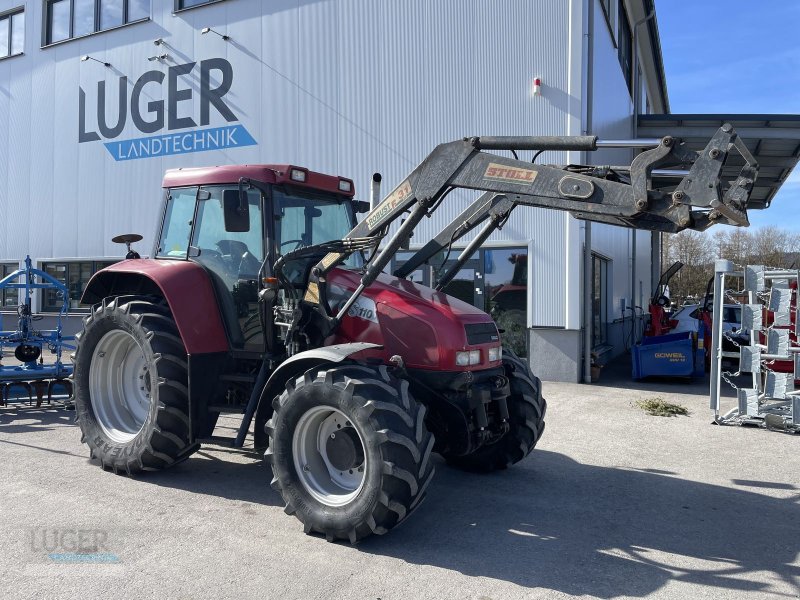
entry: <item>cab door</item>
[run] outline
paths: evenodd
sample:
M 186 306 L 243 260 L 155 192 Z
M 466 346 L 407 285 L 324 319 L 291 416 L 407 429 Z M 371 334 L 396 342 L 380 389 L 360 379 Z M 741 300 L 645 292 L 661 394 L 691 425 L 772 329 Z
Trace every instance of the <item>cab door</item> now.
M 198 192 L 198 199 L 189 252 L 190 258 L 206 268 L 212 279 L 232 347 L 246 351 L 265 352 L 264 322 L 258 299 L 260 281 L 259 274 L 265 255 L 264 207 L 265 199 L 260 191 L 253 189 L 247 191 L 249 222 L 249 230 L 239 232 L 226 231 L 224 213 L 223 191 L 231 186 L 203 186 Z

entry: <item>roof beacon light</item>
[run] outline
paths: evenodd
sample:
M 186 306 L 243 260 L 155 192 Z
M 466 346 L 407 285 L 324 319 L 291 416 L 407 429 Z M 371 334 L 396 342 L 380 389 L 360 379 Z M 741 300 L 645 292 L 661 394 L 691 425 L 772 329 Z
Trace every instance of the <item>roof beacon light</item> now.
M 304 170 L 296 168 L 290 168 L 290 178 L 292 181 L 304 183 L 307 181 L 307 172 Z
M 536 76 L 533 80 L 532 89 L 532 95 L 535 96 L 541 96 L 541 78 L 537 77 Z

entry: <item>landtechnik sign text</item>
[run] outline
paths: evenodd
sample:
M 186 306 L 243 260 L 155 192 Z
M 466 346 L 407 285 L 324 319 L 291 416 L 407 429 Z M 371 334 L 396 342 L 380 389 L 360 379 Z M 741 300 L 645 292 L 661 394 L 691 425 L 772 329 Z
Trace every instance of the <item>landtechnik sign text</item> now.
M 107 105 L 106 82 L 100 80 L 97 84 L 96 118 L 93 126 L 88 125 L 86 90 L 79 86 L 79 143 L 102 141 L 115 161 L 121 161 L 256 145 L 256 141 L 242 124 L 225 99 L 233 84 L 233 67 L 226 59 L 214 58 L 199 62 L 199 85 L 190 88 L 185 78 L 190 77 L 198 64 L 194 62 L 173 66 L 166 71 L 152 70 L 141 75 L 131 87 L 126 76 L 118 78 L 118 104 L 115 118 L 110 119 Z M 159 134 L 116 141 L 126 127 L 129 118 L 134 127 L 143 134 Z M 196 93 L 199 97 L 199 122 L 186 114 Z M 211 122 L 212 110 L 232 125 L 206 128 Z M 163 97 L 166 85 L 166 99 L 152 100 L 147 98 Z M 212 74 L 219 79 L 212 81 Z

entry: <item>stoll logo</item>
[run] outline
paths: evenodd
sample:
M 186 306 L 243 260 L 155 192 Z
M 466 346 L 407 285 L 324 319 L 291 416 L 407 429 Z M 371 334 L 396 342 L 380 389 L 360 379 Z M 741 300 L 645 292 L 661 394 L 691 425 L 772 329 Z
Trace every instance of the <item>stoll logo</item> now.
M 106 96 L 106 81 L 98 81 L 96 91 L 96 117 L 94 126 L 88 126 L 86 90 L 79 86 L 79 143 L 102 141 L 115 161 L 122 161 L 196 152 L 251 146 L 257 143 L 224 100 L 233 83 L 233 67 L 226 59 L 212 58 L 197 63 L 193 62 L 170 67 L 167 71 L 151 70 L 142 74 L 130 88 L 127 75 L 118 79 L 118 107 L 116 111 L 108 110 Z M 125 128 L 129 117 L 136 129 L 145 135 L 163 132 L 158 135 L 116 141 Z M 192 116 L 178 116 L 191 110 L 193 96 L 196 92 L 199 96 L 199 125 Z M 203 128 L 211 123 L 212 108 L 228 123 L 236 124 L 219 127 Z M 199 84 L 189 88 L 187 79 L 197 67 L 199 71 Z M 166 100 L 146 100 L 153 97 L 164 97 L 160 89 L 166 87 Z M 115 120 L 107 117 L 116 113 Z

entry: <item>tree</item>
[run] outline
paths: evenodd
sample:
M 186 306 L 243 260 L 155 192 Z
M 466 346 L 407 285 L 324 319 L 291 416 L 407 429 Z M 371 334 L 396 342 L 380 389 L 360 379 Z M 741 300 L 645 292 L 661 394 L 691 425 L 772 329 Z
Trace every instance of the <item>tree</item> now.
M 751 238 L 751 244 L 749 258 L 749 264 L 759 264 L 775 268 L 789 268 L 796 260 L 796 256 L 800 242 L 796 233 L 789 232 L 774 226 L 765 226 L 755 231 Z
M 800 235 L 774 226 L 766 226 L 752 229 L 733 227 L 717 228 L 713 235 L 689 230 L 676 234 L 664 234 L 663 239 L 663 269 L 667 268 L 677 259 L 686 265 L 673 279 L 670 284 L 671 297 L 680 303 L 686 300 L 701 300 L 705 293 L 708 281 L 713 276 L 715 259 L 720 258 L 729 260 L 739 267 L 746 265 L 763 265 L 769 268 L 800 268 Z
M 704 294 L 712 267 L 715 248 L 711 238 L 704 233 L 691 230 L 686 230 L 678 234 L 664 236 L 664 269 L 676 261 L 680 261 L 685 265 L 673 278 L 670 283 L 670 293 L 672 298 L 681 301 L 690 297 L 699 298 Z

